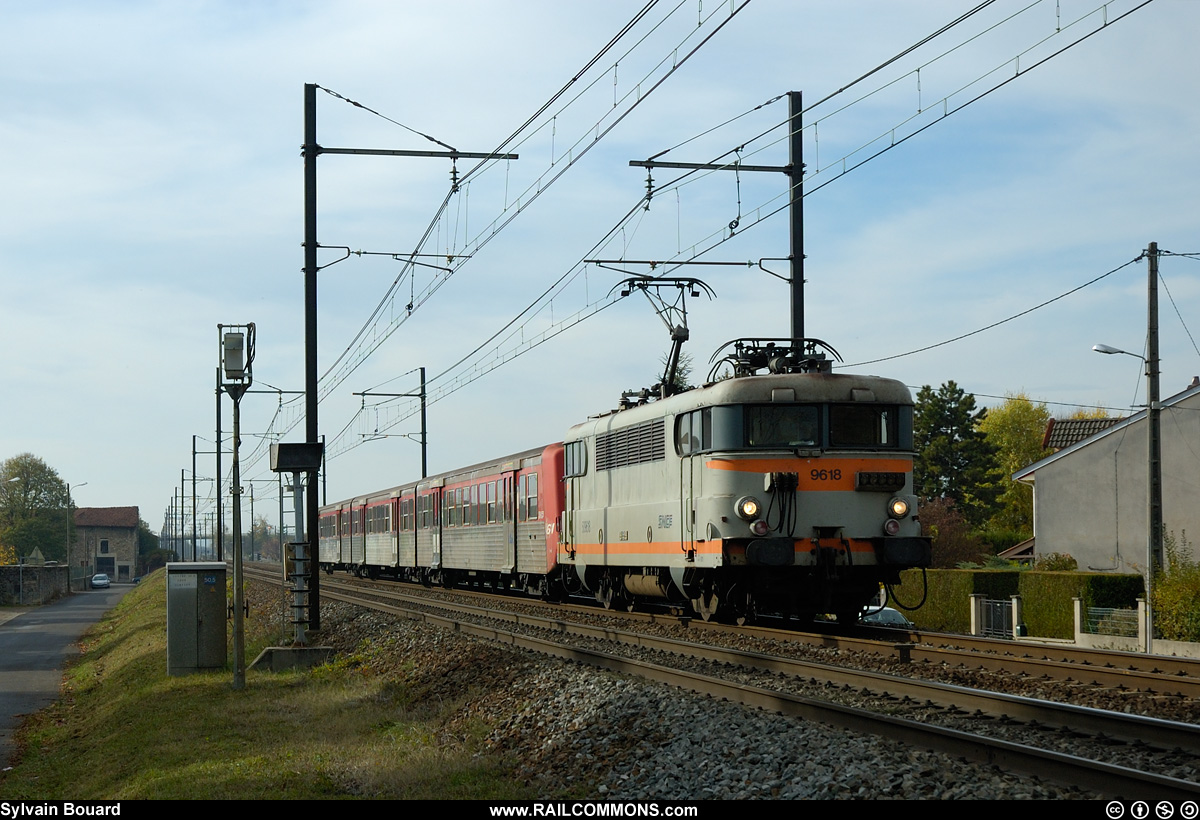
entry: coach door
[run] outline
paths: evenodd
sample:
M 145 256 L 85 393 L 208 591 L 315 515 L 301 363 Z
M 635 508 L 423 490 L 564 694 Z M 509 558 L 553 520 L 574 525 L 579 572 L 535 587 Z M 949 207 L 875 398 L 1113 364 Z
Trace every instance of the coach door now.
M 440 524 L 441 516 L 442 491 L 440 486 L 433 486 L 428 488 L 428 492 L 420 497 L 421 510 L 420 517 L 420 525 L 427 534 L 430 548 L 430 567 L 434 569 L 441 569 L 441 528 Z
M 509 469 L 502 472 L 498 482 L 498 490 L 499 498 L 497 514 L 505 532 L 506 546 L 504 565 L 501 570 L 508 573 L 525 571 L 526 567 L 518 554 L 520 542 L 517 536 L 517 500 L 516 493 L 517 481 L 515 469 Z
M 704 466 L 704 453 L 711 445 L 711 411 L 709 407 L 676 416 L 675 443 L 676 451 L 680 459 L 680 483 L 679 528 L 680 548 L 689 561 L 695 561 L 697 509 L 702 493 L 702 481 Z

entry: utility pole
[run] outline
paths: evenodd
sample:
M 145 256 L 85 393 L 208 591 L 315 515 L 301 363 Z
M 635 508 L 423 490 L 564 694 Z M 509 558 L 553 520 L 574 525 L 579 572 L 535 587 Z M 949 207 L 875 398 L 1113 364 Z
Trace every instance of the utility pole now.
M 789 108 L 789 163 L 783 166 L 749 165 L 739 163 L 698 163 L 664 162 L 653 159 L 641 161 L 631 160 L 629 166 L 651 168 L 658 167 L 685 169 L 767 172 L 784 173 L 789 178 L 790 278 L 790 323 L 791 339 L 794 346 L 800 345 L 805 338 L 804 309 L 803 179 L 804 173 L 802 131 L 802 92 L 788 92 Z M 735 230 L 736 222 L 731 224 L 730 229 Z
M 1149 493 L 1148 502 L 1149 524 L 1149 552 L 1151 560 L 1151 572 L 1160 571 L 1164 565 L 1160 418 L 1161 414 L 1159 384 L 1160 371 L 1158 321 L 1158 298 L 1157 289 L 1159 252 L 1157 242 L 1151 242 L 1147 251 L 1148 263 L 1147 368 L 1148 410 L 1148 437 Z
M 383 393 L 369 392 L 353 393 L 352 395 L 365 397 L 369 396 L 392 397 L 417 397 L 420 401 L 420 413 L 421 431 L 420 435 L 421 451 L 421 478 L 427 478 L 427 445 L 428 439 L 427 435 L 426 378 L 426 368 L 422 366 L 418 369 L 420 373 L 420 388 L 418 393 Z M 403 437 L 410 437 L 410 434 Z
M 1147 570 L 1147 599 L 1146 604 L 1147 624 L 1146 647 L 1148 654 L 1152 652 L 1153 640 L 1153 607 L 1152 592 L 1154 577 L 1164 567 L 1161 451 L 1160 418 L 1161 414 L 1159 380 L 1160 372 L 1158 326 L 1158 298 L 1157 289 L 1159 252 L 1157 242 L 1150 242 L 1148 251 L 1147 344 L 1146 369 L 1147 380 L 1148 462 L 1148 554 L 1150 564 Z
M 306 443 L 315 444 L 320 441 L 318 425 L 317 288 L 318 259 L 316 159 L 322 154 L 338 154 L 380 156 L 427 157 L 493 159 L 518 159 L 518 154 L 462 152 L 447 146 L 449 151 L 421 151 L 322 147 L 317 141 L 316 98 L 317 84 L 305 83 L 304 88 L 304 141 L 303 145 L 305 217 L 304 250 L 306 423 Z M 311 559 L 309 570 L 309 626 L 314 631 L 320 629 L 319 566 L 319 517 L 320 495 L 317 483 L 311 475 L 307 483 L 307 507 L 304 512 L 305 522 L 295 522 L 297 542 L 309 541 Z M 452 172 L 452 184 L 457 188 L 457 170 Z
M 197 556 L 198 543 L 197 538 L 197 518 L 196 477 L 196 442 L 197 436 L 193 433 L 192 440 L 192 545 L 193 559 L 199 560 Z
M 223 519 L 222 496 L 222 466 L 221 461 L 222 437 L 221 397 L 223 393 L 220 364 L 216 369 L 216 429 L 215 486 L 216 520 L 215 535 L 216 561 L 223 561 Z

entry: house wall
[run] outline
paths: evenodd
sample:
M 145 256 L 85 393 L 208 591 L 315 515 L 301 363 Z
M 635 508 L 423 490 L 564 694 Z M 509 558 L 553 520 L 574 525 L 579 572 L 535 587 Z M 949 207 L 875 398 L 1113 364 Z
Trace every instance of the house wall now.
M 135 577 L 137 552 L 137 528 L 81 526 L 77 528 L 77 543 L 81 552 L 91 562 L 93 572 L 106 572 L 115 581 L 127 581 Z M 107 552 L 102 551 L 102 543 L 105 539 L 109 542 Z
M 1147 424 L 1144 416 L 1125 427 L 1117 427 L 1036 469 L 1034 489 L 1036 553 L 1061 552 L 1074 556 L 1082 569 L 1143 572 L 1147 561 L 1148 517 L 1147 478 Z M 1200 436 L 1200 394 L 1193 394 L 1164 409 L 1161 414 L 1163 513 L 1165 531 L 1179 538 L 1186 534 L 1190 541 L 1200 540 Z

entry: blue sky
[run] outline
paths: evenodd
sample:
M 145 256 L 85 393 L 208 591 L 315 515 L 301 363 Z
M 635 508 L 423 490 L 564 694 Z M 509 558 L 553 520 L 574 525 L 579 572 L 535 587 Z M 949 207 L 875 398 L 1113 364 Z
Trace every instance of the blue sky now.
M 641 3 L 482 2 L 28 3 L 0 0 L 0 68 L 6 92 L 0 123 L 0 384 L 0 458 L 33 451 L 75 486 L 81 506 L 137 505 L 155 530 L 191 459 L 192 435 L 213 439 L 217 323 L 257 323 L 256 382 L 291 391 L 302 388 L 302 84 L 314 82 L 466 152 L 492 150 L 565 83 L 642 7 Z M 751 2 L 491 240 L 484 226 L 513 215 L 517 192 L 563 169 L 570 143 L 595 132 L 663 76 L 658 60 L 687 51 L 741 3 L 689 2 L 652 9 L 627 45 L 624 41 L 525 134 L 520 160 L 491 168 L 456 197 L 424 250 L 473 256 L 335 388 L 321 406 L 321 427 L 344 451 L 329 463 L 329 495 L 334 499 L 409 480 L 419 469 L 418 445 L 399 437 L 364 441 L 377 425 L 395 434 L 417 431 L 388 407 L 360 412 L 363 390 L 415 391 L 417 365 L 437 375 L 483 342 L 564 273 L 579 274 L 525 329 L 524 338 L 595 304 L 620 277 L 577 262 L 585 258 L 685 258 L 741 213 L 738 235 L 701 258 L 743 262 L 788 254 L 783 213 L 752 227 L 757 207 L 776 208 L 785 188 L 782 175 L 720 172 L 661 193 L 604 247 L 593 248 L 639 200 L 646 173 L 627 164 L 688 141 L 662 158 L 703 162 L 745 143 L 745 162 L 783 165 L 786 100 L 751 109 L 792 89 L 812 104 L 949 22 L 973 4 L 942 2 Z M 1133 259 L 1153 240 L 1172 252 L 1200 251 L 1196 206 L 1200 1 L 1159 0 L 1121 20 L 1134 1 L 1110 3 L 1107 29 L 806 198 L 807 330 L 833 344 L 850 363 L 879 359 L 969 332 L 1048 300 Z M 652 384 L 669 340 L 646 300 L 626 299 L 430 405 L 430 469 L 436 471 L 547 443 L 588 415 L 612 408 L 622 390 Z M 955 380 L 987 405 L 1016 390 L 1045 401 L 1126 408 L 1144 399 L 1140 362 L 1090 352 L 1097 341 L 1139 352 L 1144 344 L 1146 268 L 1142 262 L 1030 315 L 952 345 L 860 368 L 917 386 Z M 805 117 L 810 184 L 821 168 L 916 116 L 936 118 L 940 98 L 1001 66 L 977 90 L 1014 71 L 1013 58 L 1099 2 L 1043 2 L 997 27 L 1027 3 L 1002 2 Z M 447 160 L 323 156 L 319 162 L 319 241 L 377 253 L 413 251 L 448 189 Z M 786 285 L 752 267 L 682 270 L 707 280 L 719 298 L 690 302 L 691 354 L 700 372 L 718 344 L 741 335 L 787 335 Z M 346 349 L 402 267 L 386 256 L 368 255 L 333 264 L 320 274 L 321 370 Z M 380 117 L 320 93 L 318 139 L 325 146 L 424 149 L 438 147 Z M 1178 392 L 1200 369 L 1200 353 L 1162 292 L 1163 395 Z M 251 394 L 243 404 L 246 451 L 299 416 L 275 395 Z M 1168 256 L 1161 271 L 1185 323 L 1200 304 L 1200 261 Z M 1070 30 L 1020 59 L 1022 69 L 1072 35 Z M 409 299 L 407 278 L 384 315 L 398 315 Z M 264 460 L 250 461 L 247 479 L 270 479 Z M 895 84 L 835 114 L 835 109 L 892 80 Z M 211 456 L 201 456 L 196 474 L 212 479 Z M 931 58 L 976 34 L 981 35 L 940 61 Z M 422 270 L 413 281 L 417 295 L 432 279 Z M 676 175 L 661 168 L 652 175 L 661 187 Z M 274 498 L 265 480 L 254 495 Z

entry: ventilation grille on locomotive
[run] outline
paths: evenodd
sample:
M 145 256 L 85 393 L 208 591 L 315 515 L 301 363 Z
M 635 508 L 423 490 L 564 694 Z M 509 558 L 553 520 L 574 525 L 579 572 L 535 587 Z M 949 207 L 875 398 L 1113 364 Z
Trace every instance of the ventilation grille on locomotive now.
M 598 435 L 596 441 L 596 470 L 604 470 L 665 459 L 665 420 L 656 419 L 629 427 Z

